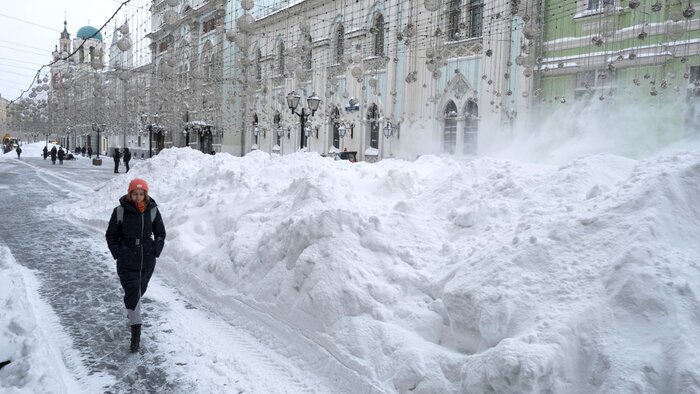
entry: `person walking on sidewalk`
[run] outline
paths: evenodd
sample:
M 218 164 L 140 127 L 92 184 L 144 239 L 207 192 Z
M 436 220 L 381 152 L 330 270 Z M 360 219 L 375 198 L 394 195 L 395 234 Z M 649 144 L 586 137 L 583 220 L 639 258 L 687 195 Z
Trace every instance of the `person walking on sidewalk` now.
M 56 164 L 56 160 L 57 152 L 56 146 L 53 146 L 50 152 L 52 163 L 54 165 Z
M 18 159 L 20 159 L 20 154 L 21 156 L 22 151 L 21 147 L 17 146 L 16 151 Z
M 87 148 L 87 153 L 90 160 L 92 157 L 93 151 L 91 146 Z
M 126 173 L 128 173 L 130 169 L 129 164 L 129 163 L 131 159 L 131 153 L 128 147 L 126 147 L 124 148 L 123 159 L 126 169 Z
M 61 165 L 63 165 L 63 161 L 65 157 L 65 152 L 62 147 L 60 147 L 57 153 L 58 158 L 60 166 Z
M 48 148 L 45 146 L 43 149 L 43 158 L 45 161 L 48 155 Z
M 114 161 L 114 173 L 119 173 L 119 163 L 121 156 L 121 152 L 120 154 L 119 148 L 115 148 L 112 156 Z
M 141 315 L 141 298 L 145 293 L 156 264 L 156 260 L 163 250 L 166 233 L 162 218 L 155 201 L 149 195 L 149 189 L 145 180 L 136 178 L 129 183 L 127 194 L 121 197 L 118 206 L 113 210 L 105 236 L 112 256 L 117 262 L 117 273 L 124 292 L 124 302 L 131 331 L 130 352 L 139 352 L 142 320 Z

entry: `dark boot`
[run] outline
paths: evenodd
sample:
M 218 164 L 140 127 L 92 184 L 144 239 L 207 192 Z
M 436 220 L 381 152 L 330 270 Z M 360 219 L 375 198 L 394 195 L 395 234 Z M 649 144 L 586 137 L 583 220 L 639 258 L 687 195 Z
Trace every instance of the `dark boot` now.
M 134 353 L 138 352 L 140 345 L 141 328 L 141 324 L 131 325 L 131 336 L 130 353 Z

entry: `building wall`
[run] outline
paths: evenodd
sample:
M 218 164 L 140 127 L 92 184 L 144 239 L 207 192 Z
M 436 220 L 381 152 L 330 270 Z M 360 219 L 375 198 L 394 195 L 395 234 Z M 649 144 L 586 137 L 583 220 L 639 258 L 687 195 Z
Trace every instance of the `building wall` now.
M 278 112 L 284 134 L 278 151 L 283 155 L 302 149 L 302 134 L 298 116 L 291 114 L 284 97 L 292 91 L 302 94 L 302 101 L 314 93 L 323 99 L 319 111 L 310 120 L 313 130 L 305 148 L 323 154 L 331 152 L 335 120 L 331 115 L 338 107 L 342 123 L 354 126 L 340 142 L 339 150 L 358 151 L 360 159 L 371 161 L 389 157 L 415 158 L 419 154 L 445 152 L 445 110 L 451 99 L 457 108 L 455 118 L 447 121 L 457 123 L 456 140 L 446 147 L 457 154 L 475 152 L 465 149 L 464 140 L 468 122 L 476 121 L 479 125 L 479 142 L 489 139 L 489 133 L 502 133 L 504 125 L 529 109 L 533 78 L 515 75 L 522 72 L 523 67 L 513 64 L 522 47 L 530 43 L 521 35 L 526 6 L 511 12 L 511 2 L 501 1 L 490 3 L 483 8 L 483 31 L 480 36 L 451 39 L 433 34 L 438 27 L 443 32 L 448 29 L 448 11 L 446 3 L 436 12 L 426 11 L 423 2 L 390 4 L 368 1 L 329 2 L 308 0 L 258 15 L 245 53 L 248 57 L 245 88 L 239 90 L 244 104 L 243 145 L 245 153 L 254 148 L 276 153 L 278 127 L 275 121 Z M 384 56 L 373 56 L 374 22 L 380 13 L 384 19 Z M 304 71 L 301 47 L 304 27 L 307 22 L 312 41 L 311 70 Z M 367 117 L 375 104 L 378 109 L 378 152 L 370 148 L 373 123 Z M 337 28 L 341 23 L 345 29 L 343 62 L 336 62 Z M 386 139 L 381 133 L 387 121 L 399 126 L 399 134 Z M 467 119 L 467 106 L 471 100 L 478 108 L 478 119 Z M 279 43 L 284 45 L 285 71 L 279 71 Z M 442 56 L 436 69 L 428 69 L 431 54 Z M 258 81 L 255 74 L 259 49 L 262 79 Z M 358 101 L 358 111 L 347 111 L 351 97 Z M 415 27 L 414 34 L 405 28 L 410 24 Z M 298 63 L 294 72 L 288 68 L 294 62 Z M 461 15 L 464 21 L 468 15 L 465 8 Z M 254 133 L 257 118 L 258 137 Z
M 564 105 L 586 104 L 587 100 L 606 102 L 614 109 L 623 104 L 627 111 L 645 108 L 657 114 L 649 128 L 654 131 L 659 142 L 671 141 L 689 132 L 696 132 L 700 126 L 697 117 L 699 109 L 698 92 L 694 82 L 700 77 L 700 15 L 685 17 L 683 13 L 689 4 L 661 2 L 662 7 L 657 11 L 651 9 L 655 1 L 643 0 L 638 9 L 630 9 L 628 2 L 607 9 L 587 10 L 587 2 L 556 4 L 549 2 L 545 10 L 544 49 L 541 72 L 541 100 L 543 113 Z

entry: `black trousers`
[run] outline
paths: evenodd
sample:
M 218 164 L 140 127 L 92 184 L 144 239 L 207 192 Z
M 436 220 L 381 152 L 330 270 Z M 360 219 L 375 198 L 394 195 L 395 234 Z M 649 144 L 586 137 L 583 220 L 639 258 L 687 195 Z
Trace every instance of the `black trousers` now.
M 124 161 L 125 166 L 126 168 L 126 172 L 129 172 L 130 167 L 129 166 L 129 161 Z
M 140 298 L 139 293 L 140 288 L 140 295 L 143 296 L 147 290 L 148 284 L 153 273 L 153 270 L 139 272 L 139 270 L 127 270 L 118 268 L 117 271 L 121 285 L 124 291 L 124 304 L 127 309 L 135 309 Z
M 119 166 L 119 162 L 117 161 L 115 161 L 114 166 L 114 172 L 117 173 L 118 173 Z

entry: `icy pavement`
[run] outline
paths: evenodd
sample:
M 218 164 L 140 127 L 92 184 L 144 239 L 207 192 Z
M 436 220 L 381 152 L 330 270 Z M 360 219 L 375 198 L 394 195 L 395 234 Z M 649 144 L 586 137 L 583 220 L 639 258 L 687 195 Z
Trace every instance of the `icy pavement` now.
M 158 268 L 144 300 L 144 334 L 140 355 L 127 354 L 129 333 L 123 311 L 122 296 L 113 261 L 104 243 L 104 230 L 69 218 L 47 215 L 46 206 L 66 200 L 78 200 L 116 175 L 111 172 L 111 159 L 106 157 L 102 167 L 94 167 L 85 159 L 54 166 L 51 161 L 28 156 L 19 161 L 4 156 L 0 161 L 0 201 L 4 214 L 0 224 L 0 241 L 7 245 L 18 263 L 35 271 L 40 282 L 39 293 L 59 318 L 60 324 L 80 356 L 76 360 L 64 354 L 64 361 L 86 392 L 277 392 L 363 392 L 376 391 L 339 365 L 327 354 L 301 335 L 254 312 L 229 307 L 230 314 L 221 316 L 198 306 L 196 300 L 189 299 L 157 278 Z M 326 378 L 314 374 L 322 372 Z

